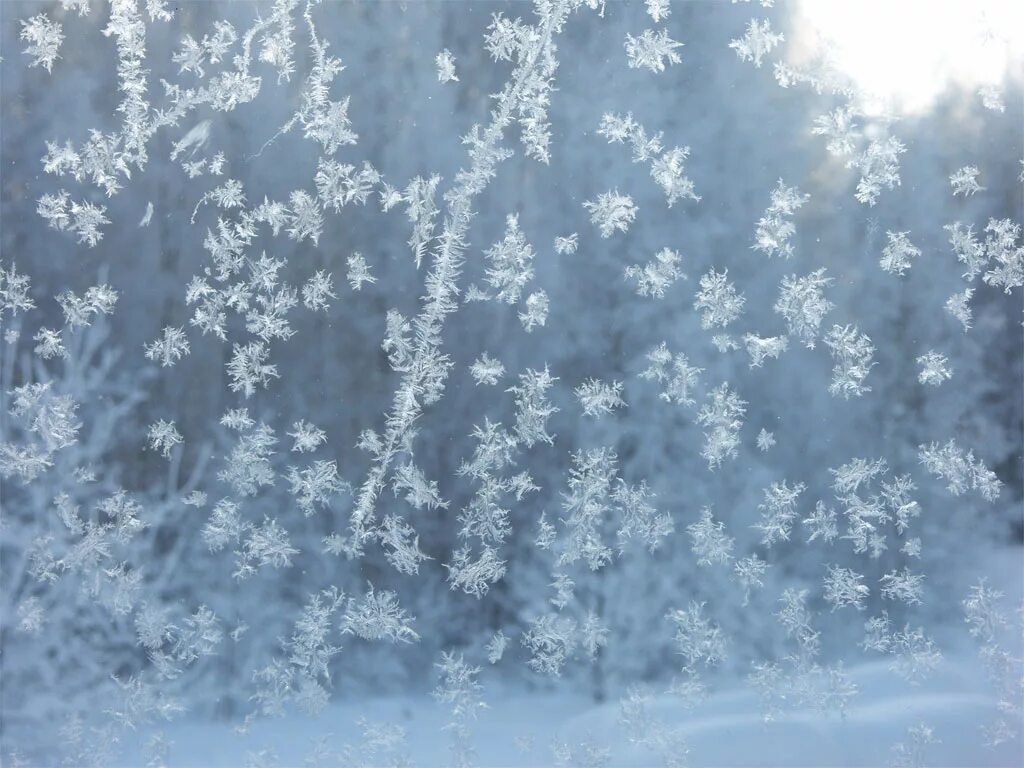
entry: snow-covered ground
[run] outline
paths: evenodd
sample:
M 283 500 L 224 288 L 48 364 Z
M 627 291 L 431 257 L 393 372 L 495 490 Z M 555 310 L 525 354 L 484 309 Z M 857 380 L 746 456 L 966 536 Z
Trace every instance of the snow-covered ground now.
M 651 687 L 647 718 L 682 732 L 688 749 L 684 764 L 695 766 L 811 766 L 886 766 L 894 759 L 893 745 L 908 741 L 908 728 L 924 723 L 932 729 L 938 742 L 924 748 L 919 765 L 934 767 L 1024 766 L 1024 745 L 1019 738 L 989 749 L 980 730 L 998 716 L 995 693 L 965 631 L 953 632 L 938 668 L 920 684 L 913 686 L 890 670 L 888 658 L 847 667 L 858 691 L 844 718 L 807 710 L 788 710 L 765 725 L 756 693 L 742 681 L 715 684 L 705 702 L 688 711 L 675 696 Z M 143 746 L 159 730 L 170 744 L 166 764 L 176 767 L 317 766 L 353 765 L 333 758 L 364 743 L 359 720 L 399 725 L 406 733 L 405 754 L 420 768 L 451 765 L 447 724 L 451 710 L 428 695 L 339 698 L 317 718 L 294 713 L 282 718 L 256 720 L 247 733 L 239 733 L 231 723 L 186 719 L 135 733 L 124 744 L 121 766 L 147 766 L 151 755 Z M 485 669 L 480 679 L 488 706 L 471 727 L 478 766 L 590 765 L 581 760 L 583 744 L 609 749 L 607 766 L 645 767 L 663 765 L 662 754 L 630 744 L 616 697 L 601 705 L 582 695 L 526 691 L 493 681 Z M 977 570 L 1005 593 L 1004 607 L 1019 606 L 1024 598 L 1020 548 L 993 550 Z M 577 761 L 557 763 L 553 744 L 568 745 Z M 311 761 L 318 746 L 328 759 Z M 355 765 L 379 767 L 387 763 L 372 760 Z
M 996 705 L 979 664 L 969 657 L 945 660 L 928 681 L 914 688 L 890 672 L 885 662 L 866 664 L 850 670 L 860 692 L 845 719 L 797 710 L 764 725 L 755 693 L 744 687 L 715 692 L 695 711 L 684 711 L 672 695 L 655 696 L 648 712 L 668 726 L 681 728 L 689 747 L 688 764 L 706 766 L 882 766 L 891 761 L 893 745 L 906 739 L 907 728 L 923 722 L 932 727 L 939 742 L 924 749 L 924 766 L 1024 766 L 1020 740 L 991 749 L 984 747 L 979 729 L 996 717 Z M 326 736 L 325 746 L 333 752 L 360 743 L 359 719 L 390 722 L 406 729 L 410 759 L 418 766 L 449 765 L 445 707 L 429 698 L 382 697 L 336 703 L 317 718 L 295 716 L 257 722 L 248 734 L 239 734 L 223 723 L 182 722 L 163 729 L 170 742 L 170 766 L 305 765 L 318 739 Z M 488 709 L 481 714 L 474 727 L 474 741 L 481 766 L 534 766 L 555 764 L 552 745 L 555 740 L 576 747 L 582 743 L 610 748 L 610 766 L 648 766 L 661 764 L 659 756 L 648 749 L 630 746 L 619 720 L 619 704 L 613 701 L 600 705 L 580 696 L 490 692 Z M 139 733 L 137 743 L 127 747 L 124 764 L 145 765 L 140 746 L 151 734 Z

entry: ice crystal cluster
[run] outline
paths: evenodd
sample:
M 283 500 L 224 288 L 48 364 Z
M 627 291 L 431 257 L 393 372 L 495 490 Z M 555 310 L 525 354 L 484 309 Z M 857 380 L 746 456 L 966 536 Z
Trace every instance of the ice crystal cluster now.
M 1024 702 L 1020 591 L 1024 353 L 1020 71 L 951 89 L 910 119 L 859 80 L 840 44 L 813 33 L 807 3 L 560 0 L 340 4 L 326 0 L 178 3 L 158 0 L 29 0 L 0 4 L 2 94 L 0 272 L 0 761 L 5 765 L 143 765 L 352 766 L 853 764 L 1013 764 L 1019 757 Z M 872 16 L 870 34 L 913 50 L 930 30 L 888 31 L 905 13 Z M 1008 51 L 1020 28 L 962 29 Z

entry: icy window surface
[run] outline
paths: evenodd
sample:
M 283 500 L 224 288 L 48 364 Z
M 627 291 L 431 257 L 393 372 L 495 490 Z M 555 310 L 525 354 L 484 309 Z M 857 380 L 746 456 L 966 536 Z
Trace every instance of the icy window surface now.
M 1022 758 L 1024 312 L 1024 13 L 1012 2 L 558 0 L 377 2 L 329 0 L 6 0 L 0 4 L 0 763 L 15 766 L 383 766 L 1020 765 Z

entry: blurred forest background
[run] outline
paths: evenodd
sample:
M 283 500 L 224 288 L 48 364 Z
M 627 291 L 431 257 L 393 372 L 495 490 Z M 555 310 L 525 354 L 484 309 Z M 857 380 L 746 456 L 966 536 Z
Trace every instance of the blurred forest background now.
M 276 517 L 299 552 L 288 569 L 264 568 L 246 581 L 233 578 L 231 557 L 209 551 L 199 534 L 209 512 L 179 502 L 192 489 L 227 496 L 217 474 L 232 443 L 219 418 L 240 404 L 279 432 L 277 468 L 290 461 L 286 431 L 303 418 L 326 430 L 328 457 L 355 487 L 364 479 L 369 459 L 355 447 L 361 430 L 380 427 L 397 382 L 380 347 L 389 308 L 415 316 L 424 280 L 409 252 L 407 219 L 371 203 L 330 215 L 318 244 L 265 237 L 254 248 L 286 261 L 281 278 L 298 286 L 319 268 L 333 273 L 337 297 L 327 313 L 295 312 L 293 340 L 271 345 L 281 378 L 246 401 L 228 390 L 225 368 L 231 346 L 189 328 L 191 355 L 162 371 L 142 351 L 167 326 L 188 326 L 185 285 L 208 264 L 202 241 L 218 212 L 193 208 L 222 177 L 190 178 L 170 156 L 174 144 L 200 119 L 212 119 L 207 153 L 224 152 L 228 177 L 241 180 L 251 203 L 311 188 L 320 149 L 293 131 L 260 150 L 294 111 L 310 55 L 299 27 L 295 77 L 277 85 L 269 69 L 259 98 L 228 113 L 200 112 L 153 139 L 148 167 L 110 200 L 93 190 L 113 223 L 94 249 L 45 226 L 35 202 L 59 185 L 41 166 L 46 141 L 84 141 L 90 128 L 115 129 L 119 116 L 114 43 L 102 34 L 106 10 L 75 17 L 55 2 L 0 3 L 0 132 L 1 256 L 31 278 L 37 311 L 26 316 L 19 340 L 2 348 L 4 390 L 47 376 L 79 400 L 80 437 L 39 484 L 2 480 L 3 723 L 5 748 L 47 740 L 73 710 L 85 711 L 108 685 L 148 664 L 130 621 L 83 598 L 74 582 L 43 592 L 48 620 L 38 636 L 17 632 L 16 605 L 38 590 L 25 565 L 30 544 L 56 526 L 52 500 L 63 491 L 84 509 L 121 487 L 139 499 L 150 526 L 135 542 L 148 596 L 179 616 L 207 604 L 230 629 L 244 622 L 249 630 L 166 685 L 203 713 L 237 719 L 249 711 L 252 673 L 272 655 L 310 595 L 331 584 L 357 595 L 367 584 L 396 591 L 422 639 L 408 646 L 349 639 L 331 662 L 335 696 L 430 689 L 440 652 L 456 648 L 479 660 L 496 629 L 514 637 L 548 606 L 551 557 L 534 546 L 540 514 L 558 518 L 573 450 L 610 445 L 626 481 L 646 480 L 677 529 L 654 554 L 628 551 L 599 573 L 575 572 L 578 601 L 598 613 L 611 635 L 595 661 L 567 664 L 561 684 L 601 699 L 619 695 L 630 682 L 667 680 L 678 667 L 665 612 L 697 600 L 731 639 L 721 675 L 746 675 L 752 659 L 780 656 L 786 637 L 772 617 L 784 587 L 809 587 L 826 658 L 860 659 L 861 617 L 829 612 L 819 595 L 826 562 L 852 566 L 872 582 L 908 560 L 895 546 L 874 561 L 839 546 L 806 545 L 803 530 L 765 554 L 755 529 L 764 490 L 774 481 L 806 482 L 800 516 L 833 495 L 829 470 L 857 457 L 881 458 L 917 480 L 923 557 L 911 567 L 927 575 L 925 604 L 912 609 L 870 596 L 868 613 L 885 606 L 896 624 L 926 624 L 942 646 L 963 632 L 959 604 L 989 551 L 1022 543 L 1022 297 L 981 284 L 973 297 L 974 323 L 968 333 L 942 307 L 964 285 L 943 225 L 1021 217 L 1022 94 L 1019 76 L 1004 83 L 1005 112 L 984 109 L 975 88 L 952 85 L 928 108 L 902 115 L 892 130 L 906 146 L 899 185 L 871 208 L 853 199 L 858 174 L 828 154 L 811 121 L 835 105 L 830 95 L 776 84 L 770 66 L 755 68 L 728 48 L 753 15 L 766 15 L 789 37 L 795 6 L 677 2 L 664 26 L 684 45 L 681 62 L 657 74 L 627 67 L 622 40 L 651 26 L 642 2 L 608 3 L 604 13 L 574 15 L 559 38 L 550 165 L 523 157 L 513 132 L 505 143 L 516 150 L 478 201 L 461 286 L 481 281 L 484 250 L 504 236 L 506 216 L 513 212 L 537 254 L 535 283 L 552 303 L 547 325 L 525 334 L 513 308 L 493 302 L 464 304 L 445 327 L 444 350 L 457 361 L 443 398 L 421 419 L 417 463 L 451 506 L 413 512 L 388 490 L 378 503 L 381 516 L 396 508 L 414 524 L 427 560 L 416 577 L 396 573 L 373 547 L 357 562 L 324 552 L 323 537 L 347 527 L 351 497 L 336 495 L 328 512 L 304 517 L 282 479 L 245 502 L 247 518 Z M 466 159 L 461 137 L 486 117 L 509 69 L 491 60 L 481 42 L 493 12 L 530 16 L 526 2 L 331 2 L 315 8 L 319 30 L 347 67 L 333 84 L 334 99 L 346 96 L 358 144 L 337 153 L 345 163 L 367 160 L 398 188 L 417 175 L 441 174 L 443 191 Z M 519 458 L 541 490 L 512 508 L 507 574 L 482 600 L 448 588 L 444 566 L 461 543 L 456 518 L 475 488 L 455 470 L 472 453 L 472 426 L 513 420 L 512 377 L 547 365 L 554 377 L 553 446 L 539 444 Z M 781 358 L 752 369 L 745 351 L 718 352 L 692 304 L 698 280 L 710 267 L 726 268 L 747 302 L 735 331 L 785 334 L 784 320 L 772 311 L 781 278 L 824 267 L 834 281 L 825 294 L 835 305 L 824 325 L 856 323 L 878 348 L 866 396 L 844 400 L 828 394 L 832 362 L 823 343 L 810 350 L 794 340 Z M 656 384 L 638 377 L 662 340 L 702 369 L 704 391 L 724 380 L 748 402 L 739 458 L 709 472 L 692 412 L 661 401 Z M 671 145 L 691 147 L 687 170 L 702 200 L 668 206 L 645 167 L 596 132 L 605 112 L 627 113 Z M 186 32 L 198 39 L 222 18 L 245 30 L 266 2 L 176 2 L 174 22 L 150 27 L 146 41 L 150 84 L 179 78 L 171 57 Z M 66 363 L 45 366 L 32 355 L 32 334 L 62 324 L 56 293 L 108 282 L 121 295 L 114 315 L 77 332 Z M 917 445 L 952 438 L 974 451 L 1006 485 L 997 503 L 950 494 L 918 465 Z M 736 556 L 759 552 L 772 566 L 747 604 L 727 569 L 698 568 L 685 530 L 707 505 L 736 539 Z M 811 196 L 796 218 L 793 259 L 769 259 L 751 249 L 755 227 L 779 178 Z M 65 22 L 66 38 L 52 73 L 25 66 L 19 22 L 42 10 Z M 666 247 L 680 251 L 685 274 L 661 300 L 638 297 L 621 272 Z M 633 196 L 640 212 L 629 232 L 602 240 L 581 204 L 614 187 Z M 623 381 L 627 407 L 597 421 L 582 416 L 572 390 L 589 377 Z M 888 274 L 877 264 L 889 230 L 908 231 L 923 254 L 904 277 Z M 514 643 L 505 662 L 486 673 L 525 688 L 549 687 Z M 168 462 L 145 447 L 147 426 L 171 418 L 186 439 Z M 955 376 L 939 388 L 918 383 L 916 358 L 931 348 L 949 356 Z M 485 351 L 500 359 L 508 373 L 497 388 L 475 385 L 467 367 Z M 966 164 L 980 167 L 984 191 L 968 198 L 952 196 L 948 176 Z M 362 253 L 377 281 L 353 292 L 344 281 L 347 258 Z M 433 60 L 446 47 L 455 56 L 460 82 L 440 85 Z M 555 254 L 554 237 L 580 233 L 576 253 Z M 774 433 L 778 445 L 761 452 L 754 443 L 761 428 Z M 71 470 L 92 466 L 96 483 L 75 483 Z M 151 201 L 152 222 L 137 227 Z

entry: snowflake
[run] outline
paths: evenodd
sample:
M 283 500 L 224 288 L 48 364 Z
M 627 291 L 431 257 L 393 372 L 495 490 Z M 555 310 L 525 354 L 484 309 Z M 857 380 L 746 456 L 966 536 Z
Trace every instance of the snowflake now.
M 21 602 L 17 609 L 18 627 L 19 630 L 28 634 L 36 634 L 40 632 L 46 620 L 46 615 L 44 610 L 37 597 L 31 596 Z
M 509 640 L 502 630 L 498 630 L 492 637 L 485 647 L 487 654 L 488 662 L 494 664 L 501 660 L 507 647 Z
M 765 500 L 758 507 L 761 512 L 761 522 L 752 526 L 763 533 L 762 544 L 770 548 L 776 541 L 789 541 L 793 523 L 797 516 L 796 505 L 799 497 L 807 487 L 802 483 L 797 483 L 790 488 L 785 481 L 779 483 L 774 482 L 764 490 Z
M 825 343 L 829 348 L 834 362 L 832 382 L 829 387 L 829 392 L 834 395 L 842 394 L 847 400 L 851 395 L 860 396 L 872 389 L 864 385 L 864 381 L 874 364 L 873 360 L 874 348 L 868 336 L 859 332 L 856 326 L 843 326 L 835 325 L 825 338 Z
M 972 312 L 970 302 L 974 292 L 974 288 L 965 288 L 964 290 L 949 297 L 944 306 L 946 312 L 959 321 L 962 325 L 965 333 L 971 328 Z
M 22 28 L 20 34 L 20 39 L 29 43 L 23 52 L 33 58 L 30 66 L 42 66 L 50 73 L 55 60 L 59 57 L 59 50 L 64 38 L 61 25 L 55 22 L 51 22 L 45 14 L 39 14 L 25 21 L 21 21 Z
M 425 508 L 431 510 L 448 507 L 448 503 L 441 498 L 438 488 L 437 481 L 429 481 L 421 470 L 411 463 L 407 463 L 397 467 L 393 480 L 393 492 L 397 497 L 404 491 L 406 501 L 418 510 Z
M 302 289 L 303 302 L 305 307 L 313 311 L 326 311 L 329 299 L 335 299 L 337 295 L 333 294 L 332 278 L 331 274 L 318 270 L 305 284 Z
M 512 305 L 519 301 L 524 288 L 534 276 L 532 264 L 535 253 L 527 241 L 519 225 L 518 216 L 513 214 L 506 218 L 506 231 L 503 240 L 495 244 L 484 253 L 489 263 L 486 272 L 486 281 L 494 293 L 495 300 Z
M 752 18 L 748 24 L 747 31 L 742 38 L 732 40 L 729 44 L 730 48 L 734 49 L 741 61 L 752 61 L 756 67 L 760 68 L 764 56 L 771 52 L 778 44 L 784 41 L 784 35 L 772 33 L 770 20 L 758 21 Z
M 732 557 L 732 551 L 735 541 L 725 533 L 725 526 L 723 522 L 714 520 L 710 508 L 705 507 L 702 511 L 699 521 L 688 526 L 687 530 L 693 541 L 691 546 L 693 553 L 698 557 L 697 566 L 709 566 L 716 563 L 727 564 Z
M 289 468 L 289 474 L 288 478 L 291 485 L 291 492 L 296 498 L 299 507 L 307 517 L 315 512 L 318 505 L 326 507 L 331 497 L 343 490 L 347 490 L 347 486 L 338 478 L 336 462 L 332 461 L 317 461 L 309 467 L 299 470 L 293 466 Z
M 343 633 L 351 633 L 368 640 L 388 639 L 392 642 L 414 642 L 419 640 L 419 636 L 411 627 L 413 620 L 399 605 L 397 596 L 394 592 L 385 590 L 376 592 L 370 584 L 367 592 L 358 604 L 350 604 L 343 621 Z
M 590 416 L 599 416 L 612 413 L 616 409 L 626 405 L 621 396 L 623 386 L 621 382 L 606 383 L 595 379 L 589 379 L 577 387 L 573 392 L 583 407 L 583 414 Z
M 766 452 L 776 445 L 776 440 L 773 433 L 762 428 L 757 437 L 756 443 L 759 450 Z
M 750 368 L 761 367 L 766 358 L 778 359 L 781 354 L 788 348 L 788 339 L 784 336 L 763 338 L 753 334 L 745 334 L 743 340 L 750 358 Z
M 724 383 L 710 392 L 705 403 L 698 412 L 697 423 L 706 428 L 705 445 L 701 454 L 707 461 L 711 470 L 719 466 L 724 459 L 736 457 L 739 444 L 738 432 L 742 425 L 742 418 L 746 411 L 746 402 L 730 391 L 727 383 Z
M 699 202 L 702 198 L 695 193 L 695 187 L 693 181 L 686 176 L 684 164 L 689 157 L 690 147 L 676 147 L 666 151 L 653 161 L 651 165 L 651 176 L 662 189 L 667 198 L 667 203 L 670 208 L 677 199 L 686 198 Z
M 597 133 L 606 137 L 609 143 L 628 143 L 632 146 L 634 162 L 647 162 L 651 164 L 650 173 L 655 182 L 662 188 L 670 208 L 677 199 L 684 198 L 700 201 L 701 197 L 695 193 L 694 184 L 685 174 L 684 162 L 688 159 L 690 151 L 689 147 L 677 147 L 664 152 L 661 133 L 649 137 L 644 127 L 634 120 L 630 112 L 624 117 L 611 113 L 604 113 Z
M 831 565 L 824 580 L 824 599 L 831 604 L 833 611 L 844 606 L 851 606 L 859 610 L 864 610 L 864 601 L 869 593 L 869 588 L 862 583 L 864 577 L 849 569 Z
M 795 227 L 790 219 L 811 197 L 801 194 L 796 187 L 786 187 L 780 178 L 771 195 L 771 202 L 763 217 L 758 221 L 755 236 L 755 242 L 750 248 L 763 252 L 770 257 L 782 256 L 788 259 L 794 254 L 794 248 L 790 241 L 795 231 Z
M 443 84 L 450 82 L 458 82 L 459 80 L 455 68 L 455 58 L 450 51 L 446 48 L 436 55 L 435 61 L 438 81 Z
M 36 307 L 29 295 L 30 283 L 28 276 L 16 273 L 16 266 L 12 263 L 11 267 L 5 271 L 0 265 L 0 314 L 7 310 L 16 317 L 19 311 L 28 311 Z
M 646 30 L 637 38 L 627 33 L 626 37 L 625 48 L 629 61 L 629 68 L 647 68 L 656 73 L 663 72 L 666 67 L 666 59 L 669 64 L 681 63 L 681 58 L 675 49 L 682 47 L 682 43 L 672 40 L 664 29 L 657 32 Z
M 35 353 L 45 360 L 56 358 L 54 357 L 63 359 L 68 357 L 68 353 L 63 344 L 61 332 L 43 327 L 34 335 L 33 340 L 37 343 L 34 349 Z
M 591 222 L 599 229 L 602 238 L 609 238 L 616 230 L 626 232 L 635 218 L 637 209 L 631 197 L 627 195 L 620 195 L 617 190 L 600 193 L 596 201 L 588 201 L 583 204 L 591 215 Z
M 924 576 L 910 573 L 905 567 L 902 572 L 893 571 L 882 576 L 879 582 L 881 586 L 880 591 L 883 598 L 891 600 L 898 600 L 910 605 L 918 605 L 922 603 L 921 595 L 923 590 Z
M 1024 286 L 1024 246 L 1016 245 L 1021 233 L 1021 226 L 1008 219 L 999 220 L 990 219 L 985 230 L 986 234 L 985 249 L 987 258 L 996 264 L 982 276 L 986 284 L 1002 288 L 1008 295 L 1012 288 Z
M 965 453 L 952 438 L 944 447 L 934 442 L 928 445 L 920 445 L 918 455 L 920 463 L 924 465 L 928 472 L 948 482 L 947 489 L 954 496 L 961 495 L 969 489 L 977 491 L 986 501 L 995 501 L 1001 493 L 1001 483 L 993 471 L 986 467 L 982 461 L 975 458 L 972 450 Z
M 624 273 L 625 280 L 636 280 L 636 293 L 641 296 L 650 296 L 656 298 L 663 298 L 667 289 L 679 278 L 687 279 L 678 267 L 683 256 L 667 247 L 656 254 L 654 260 L 644 265 L 633 265 L 625 268 Z
M 491 358 L 485 351 L 470 367 L 470 373 L 476 384 L 496 385 L 498 381 L 505 373 L 505 368 L 499 360 Z
M 913 260 L 921 255 L 921 251 L 910 242 L 907 236 L 909 232 L 897 232 L 887 231 L 888 243 L 884 249 L 879 263 L 884 271 L 902 276 L 912 265 Z
M 555 238 L 554 243 L 555 252 L 560 255 L 571 254 L 576 252 L 578 245 L 578 234 L 574 233 L 568 236 L 559 236 Z
M 816 502 L 815 508 L 808 518 L 803 519 L 802 523 L 809 528 L 811 532 L 806 543 L 810 543 L 819 538 L 826 544 L 830 544 L 840 536 L 836 520 L 836 512 L 831 508 L 827 507 L 822 500 Z
M 352 289 L 358 292 L 364 283 L 376 283 L 377 281 L 370 272 L 369 267 L 365 259 L 359 252 L 355 252 L 348 258 L 347 263 L 348 268 L 347 279 Z
M 978 183 L 979 169 L 974 166 L 965 166 L 949 176 L 950 184 L 954 195 L 972 196 L 976 193 L 985 189 Z
M 930 350 L 926 353 L 918 357 L 917 362 L 921 369 L 918 376 L 919 383 L 931 386 L 938 386 L 952 377 L 952 369 L 946 356 Z
M 251 428 L 256 423 L 250 418 L 247 407 L 238 409 L 229 409 L 222 417 L 219 423 L 226 428 L 236 430 L 243 430 Z
M 144 345 L 145 355 L 147 359 L 160 361 L 162 367 L 171 366 L 184 356 L 189 354 L 190 350 L 189 343 L 182 327 L 176 328 L 168 326 L 163 329 L 162 338 L 148 344 Z
M 981 98 L 984 108 L 994 111 L 1001 112 L 1005 112 L 1005 104 L 1003 98 L 1002 90 L 997 85 L 991 84 L 987 84 L 980 87 L 978 93 Z
M 270 378 L 279 378 L 276 365 L 269 365 L 264 362 L 270 353 L 262 342 L 251 342 L 245 345 L 233 344 L 233 356 L 227 365 L 228 376 L 232 379 L 228 387 L 234 392 L 242 391 L 246 398 L 250 397 L 255 393 L 257 386 L 266 388 Z
M 188 506 L 199 508 L 205 507 L 209 498 L 205 492 L 196 490 L 191 492 L 182 499 L 182 503 Z
M 172 21 L 175 12 L 167 10 L 166 6 L 167 0 L 146 0 L 146 9 L 151 21 Z M 83 0 L 85 4 L 88 0 Z
M 275 519 L 264 518 L 263 524 L 251 528 L 240 550 L 236 552 L 237 566 L 233 576 L 240 580 L 255 574 L 258 569 L 269 566 L 277 569 L 291 566 L 291 559 L 300 552 L 291 545 L 287 533 Z
M 680 404 L 688 407 L 696 404 L 692 394 L 698 383 L 703 369 L 691 366 L 685 355 L 681 354 L 673 356 L 663 341 L 659 347 L 648 353 L 647 358 L 650 363 L 649 367 L 640 374 L 641 378 L 657 380 L 664 388 L 659 397 L 667 402 Z
M 164 421 L 162 419 L 151 425 L 148 431 L 147 436 L 151 449 L 155 451 L 159 451 L 165 458 L 169 458 L 172 450 L 175 446 L 183 442 L 182 435 L 177 431 L 174 421 Z
M 525 310 L 518 315 L 520 321 L 524 329 L 529 333 L 537 326 L 544 326 L 547 319 L 549 308 L 549 300 L 545 291 L 541 290 L 529 295 L 525 302 Z
M 857 130 L 857 126 L 853 121 L 853 108 L 845 108 L 841 107 L 815 119 L 811 132 L 815 135 L 822 135 L 828 138 L 826 149 L 830 154 L 841 157 L 851 155 L 855 150 L 860 134 Z
M 899 172 L 899 156 L 906 151 L 906 147 L 893 136 L 883 140 L 873 140 L 861 155 L 847 162 L 847 167 L 857 168 L 861 173 L 861 178 L 857 185 L 854 197 L 861 203 L 874 206 L 883 188 L 892 189 L 901 184 Z
M 655 23 L 659 23 L 670 16 L 671 10 L 669 0 L 645 0 L 646 8 L 648 14 Z
M 292 449 L 293 452 L 309 452 L 315 450 L 326 441 L 326 433 L 314 425 L 303 420 L 300 420 L 293 423 L 292 427 L 293 431 L 286 434 L 294 439 L 294 443 Z
M 720 628 L 703 616 L 704 603 L 691 602 L 687 609 L 675 609 L 665 617 L 675 624 L 676 631 L 674 638 L 679 654 L 685 658 L 684 669 L 693 669 L 697 664 L 710 665 L 718 664 L 725 659 L 726 638 Z
M 745 304 L 745 297 L 737 292 L 734 285 L 728 280 L 728 270 L 724 268 L 721 274 L 712 269 L 700 278 L 698 292 L 695 298 L 695 309 L 702 312 L 701 323 L 702 328 L 707 329 L 717 326 L 726 326 L 739 317 Z
M 735 562 L 733 570 L 739 585 L 744 591 L 743 607 L 748 604 L 751 590 L 763 588 L 764 584 L 763 577 L 769 565 L 757 555 L 753 554 L 745 558 L 739 559 Z

